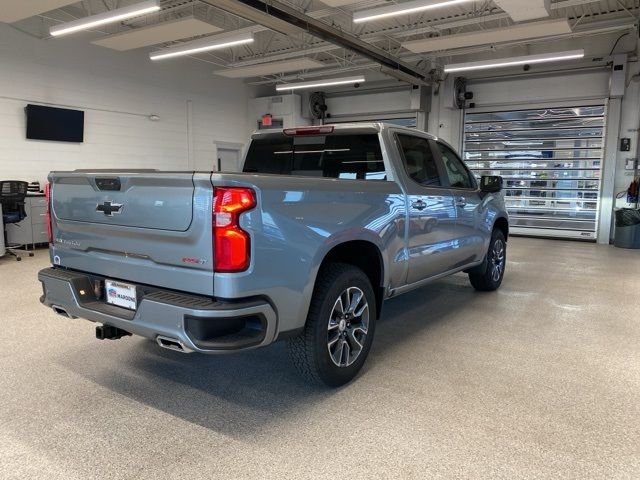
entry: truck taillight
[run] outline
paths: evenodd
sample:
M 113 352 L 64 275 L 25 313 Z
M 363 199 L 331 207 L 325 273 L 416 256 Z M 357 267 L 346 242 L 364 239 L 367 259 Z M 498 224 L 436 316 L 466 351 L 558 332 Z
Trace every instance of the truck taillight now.
M 250 263 L 250 235 L 240 227 L 239 222 L 240 215 L 256 206 L 256 198 L 253 189 L 232 187 L 224 188 L 215 188 L 213 202 L 213 236 L 214 258 L 214 271 L 219 272 L 238 272 L 246 270 Z
M 45 219 L 47 227 L 48 241 L 50 245 L 53 245 L 53 234 L 51 212 L 51 184 L 47 183 L 44 189 L 46 204 Z

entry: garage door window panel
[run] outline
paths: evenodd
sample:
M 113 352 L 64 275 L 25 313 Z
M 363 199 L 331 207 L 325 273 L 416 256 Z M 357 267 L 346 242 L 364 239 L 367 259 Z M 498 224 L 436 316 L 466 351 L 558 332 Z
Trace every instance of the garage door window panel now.
M 502 152 L 506 151 L 512 153 L 515 157 L 519 152 L 526 155 L 530 149 L 538 149 L 546 151 L 570 150 L 583 149 L 585 150 L 602 148 L 602 136 L 595 138 L 559 138 L 555 139 L 545 138 L 515 139 L 507 137 L 496 140 L 495 137 L 489 140 L 481 140 L 476 137 L 472 140 L 467 140 L 466 144 L 467 152 L 491 152 L 495 151 Z M 567 147 L 567 141 L 571 141 L 571 148 Z M 601 135 L 603 130 L 600 130 Z
M 602 120 L 604 109 L 600 104 L 596 106 L 560 107 L 537 109 L 526 109 L 509 111 L 489 112 L 475 113 L 467 118 L 466 123 L 472 125 L 485 124 L 489 128 L 493 128 L 493 124 L 499 124 L 503 122 L 534 121 L 546 122 L 569 121 L 577 119 L 581 120 L 594 118 Z
M 595 106 L 529 109 L 501 112 L 466 113 L 465 117 L 464 160 L 475 175 L 501 175 L 504 179 L 505 202 L 509 211 L 514 233 L 553 235 L 581 238 L 595 238 L 599 202 L 604 134 L 606 119 L 604 105 Z

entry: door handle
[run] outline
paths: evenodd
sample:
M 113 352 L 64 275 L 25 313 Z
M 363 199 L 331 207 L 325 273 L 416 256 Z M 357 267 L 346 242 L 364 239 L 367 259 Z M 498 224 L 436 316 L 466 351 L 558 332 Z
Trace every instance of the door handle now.
M 455 205 L 459 207 L 465 207 L 467 203 L 466 200 L 466 198 L 462 196 L 461 196 L 457 198 L 455 202 Z
M 424 210 L 427 206 L 427 204 L 422 200 L 417 200 L 411 204 L 412 208 L 419 210 Z

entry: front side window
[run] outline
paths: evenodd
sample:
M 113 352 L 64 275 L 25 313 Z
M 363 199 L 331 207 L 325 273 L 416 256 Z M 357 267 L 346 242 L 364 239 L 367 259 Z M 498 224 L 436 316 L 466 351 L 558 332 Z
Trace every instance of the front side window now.
M 299 136 L 289 136 L 282 134 L 274 134 L 254 139 L 249 148 L 243 171 L 251 173 L 269 173 L 273 174 L 361 180 L 386 180 L 387 177 L 379 141 L 377 134 L 342 134 Z
M 429 142 L 427 139 L 398 133 L 397 137 L 400 144 L 405 169 L 410 178 L 421 185 L 426 186 L 440 186 L 441 184 L 434 155 Z
M 438 148 L 441 154 L 442 161 L 445 167 L 446 173 L 448 177 L 450 186 L 454 188 L 475 188 L 475 184 L 466 168 L 464 166 L 459 158 L 450 148 L 443 144 L 437 143 Z

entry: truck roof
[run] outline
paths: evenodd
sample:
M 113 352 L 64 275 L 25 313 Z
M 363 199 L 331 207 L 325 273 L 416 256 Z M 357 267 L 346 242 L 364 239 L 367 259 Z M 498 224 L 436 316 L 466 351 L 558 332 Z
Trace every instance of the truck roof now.
M 434 140 L 438 139 L 437 137 L 429 133 L 416 129 L 384 122 L 351 122 L 349 123 L 340 123 L 334 124 L 328 123 L 321 126 L 333 126 L 335 131 L 354 131 L 355 133 L 380 132 L 392 128 L 395 130 L 402 130 L 408 133 L 413 133 L 418 132 L 429 137 Z M 255 131 L 251 138 L 267 135 L 280 134 L 285 130 L 288 130 L 298 128 L 308 128 L 314 126 L 300 126 L 283 129 L 272 129 Z

